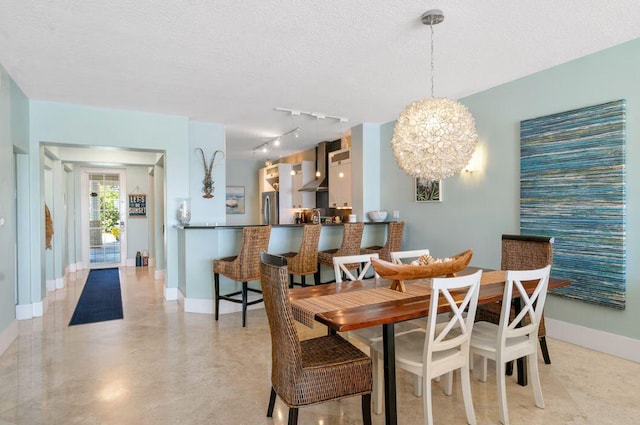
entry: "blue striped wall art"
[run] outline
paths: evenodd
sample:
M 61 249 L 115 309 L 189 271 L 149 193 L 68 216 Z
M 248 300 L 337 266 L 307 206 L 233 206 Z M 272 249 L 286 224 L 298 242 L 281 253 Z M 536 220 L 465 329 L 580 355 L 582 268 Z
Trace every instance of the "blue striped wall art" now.
M 520 125 L 521 158 L 520 185 L 520 226 L 522 234 L 553 236 L 555 240 L 552 276 L 571 280 L 571 286 L 554 290 L 552 294 L 593 304 L 619 309 L 625 309 L 626 263 L 625 119 L 625 100 L 619 100 L 607 103 L 522 121 Z

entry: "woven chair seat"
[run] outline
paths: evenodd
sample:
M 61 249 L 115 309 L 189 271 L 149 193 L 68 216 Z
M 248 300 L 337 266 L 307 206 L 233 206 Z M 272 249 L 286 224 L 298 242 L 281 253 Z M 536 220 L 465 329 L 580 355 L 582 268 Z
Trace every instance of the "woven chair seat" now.
M 338 335 L 332 335 L 300 341 L 301 349 L 302 367 L 294 385 L 287 391 L 279 395 L 289 407 L 297 407 L 354 396 L 370 393 L 372 389 L 372 370 L 371 359 L 360 350 Z

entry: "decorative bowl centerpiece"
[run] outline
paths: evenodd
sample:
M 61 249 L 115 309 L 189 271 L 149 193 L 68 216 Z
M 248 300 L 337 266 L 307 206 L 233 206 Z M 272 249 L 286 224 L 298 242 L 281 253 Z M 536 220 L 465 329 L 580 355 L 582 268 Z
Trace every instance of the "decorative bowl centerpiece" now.
M 467 267 L 474 252 L 470 249 L 451 257 L 440 261 L 434 259 L 428 264 L 422 265 L 400 264 L 391 263 L 380 259 L 372 258 L 371 263 L 377 274 L 384 278 L 393 280 L 391 288 L 405 293 L 405 289 L 404 280 L 411 280 L 431 278 L 441 276 L 453 276 Z
M 385 220 L 387 216 L 387 211 L 369 211 L 367 214 L 369 218 L 372 222 L 380 222 Z

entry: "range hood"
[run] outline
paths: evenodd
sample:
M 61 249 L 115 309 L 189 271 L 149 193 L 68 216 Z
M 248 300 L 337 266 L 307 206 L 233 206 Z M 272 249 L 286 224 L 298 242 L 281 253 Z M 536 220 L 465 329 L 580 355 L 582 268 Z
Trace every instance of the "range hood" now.
M 328 181 L 326 177 L 328 170 L 327 163 L 328 165 L 328 146 L 330 142 L 320 142 L 316 148 L 316 168 L 322 175 L 318 178 L 304 185 L 299 191 L 306 192 L 328 191 Z

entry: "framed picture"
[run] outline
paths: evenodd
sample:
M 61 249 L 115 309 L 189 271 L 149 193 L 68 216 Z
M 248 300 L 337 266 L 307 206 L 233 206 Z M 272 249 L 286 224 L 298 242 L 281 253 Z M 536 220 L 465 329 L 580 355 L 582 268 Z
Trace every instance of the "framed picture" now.
M 416 202 L 442 202 L 442 180 L 426 180 L 418 178 L 415 178 L 415 187 L 414 194 Z
M 129 204 L 128 211 L 129 217 L 146 217 L 146 194 L 137 193 L 133 193 L 128 195 L 129 200 Z
M 226 186 L 226 199 L 225 203 L 226 207 L 226 214 L 245 214 L 245 190 L 244 186 Z

